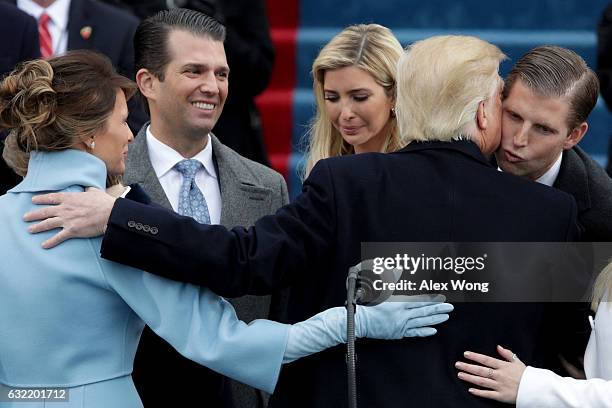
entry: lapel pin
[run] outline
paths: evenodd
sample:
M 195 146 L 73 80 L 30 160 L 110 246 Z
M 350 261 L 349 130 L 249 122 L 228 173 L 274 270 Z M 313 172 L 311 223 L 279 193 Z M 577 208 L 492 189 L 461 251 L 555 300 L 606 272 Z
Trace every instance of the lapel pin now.
M 81 37 L 85 40 L 88 40 L 90 37 L 92 33 L 92 27 L 90 26 L 83 26 L 85 27 L 81 28 L 80 33 Z

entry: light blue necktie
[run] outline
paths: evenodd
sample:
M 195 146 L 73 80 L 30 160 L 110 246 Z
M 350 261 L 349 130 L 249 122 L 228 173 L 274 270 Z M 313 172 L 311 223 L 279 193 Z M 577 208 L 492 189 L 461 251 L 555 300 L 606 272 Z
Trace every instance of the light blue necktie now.
M 201 161 L 193 160 L 183 160 L 175 165 L 176 169 L 183 175 L 183 181 L 180 192 L 178 208 L 178 213 L 182 215 L 189 216 L 193 218 L 200 223 L 205 224 L 210 224 L 210 217 L 206 201 L 201 191 L 196 184 L 195 179 L 196 172 L 202 167 Z

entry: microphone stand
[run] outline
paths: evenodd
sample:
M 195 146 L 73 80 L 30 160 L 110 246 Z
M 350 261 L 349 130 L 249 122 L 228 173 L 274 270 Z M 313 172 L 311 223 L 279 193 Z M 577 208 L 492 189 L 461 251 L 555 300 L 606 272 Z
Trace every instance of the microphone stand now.
M 393 295 L 393 291 L 378 291 L 374 289 L 373 280 L 378 279 L 390 282 L 397 282 L 403 272 L 399 269 L 387 270 L 382 274 L 377 274 L 373 277 L 368 275 L 368 272 L 372 270 L 373 264 L 373 260 L 367 260 L 349 268 L 347 280 L 347 299 L 346 303 L 347 313 L 347 361 L 348 383 L 348 398 L 349 408 L 357 408 L 356 371 L 355 334 L 355 321 L 356 305 L 372 306 L 383 302 Z
M 360 265 L 349 268 L 347 281 L 347 300 L 346 304 L 347 312 L 347 360 L 348 382 L 348 398 L 349 408 L 357 408 L 356 372 L 355 339 L 355 318 L 356 304 L 362 293 L 362 289 L 356 289 L 358 278 L 359 280 Z

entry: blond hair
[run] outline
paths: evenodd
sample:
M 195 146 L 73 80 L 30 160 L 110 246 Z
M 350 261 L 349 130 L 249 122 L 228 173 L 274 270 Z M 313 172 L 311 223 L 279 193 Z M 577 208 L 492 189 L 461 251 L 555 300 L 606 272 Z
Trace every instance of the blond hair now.
M 448 35 L 446 36 L 435 36 L 412 44 L 398 61 L 396 112 L 399 129 L 404 139 L 423 141 L 433 140 L 446 141 L 462 138 L 472 139 L 476 137 L 475 121 L 478 105 L 495 94 L 501 84 L 501 80 L 498 73 L 499 63 L 506 57 L 498 47 L 476 37 Z
M 3 159 L 18 174 L 24 177 L 27 171 L 30 153 L 35 150 L 46 151 L 54 151 L 67 149 L 94 136 L 105 128 L 106 120 L 114 110 L 117 89 L 121 89 L 129 100 L 137 88 L 132 81 L 116 73 L 109 59 L 102 55 L 91 51 L 79 50 L 48 60 L 35 60 L 24 63 L 5 78 L 0 84 L 0 128 L 11 129 L 4 145 Z
M 593 311 L 596 311 L 600 303 L 607 293 L 608 297 L 608 301 L 612 301 L 612 259 L 604 268 L 600 273 L 595 282 L 593 291 L 592 300 L 591 306 Z
M 325 158 L 355 153 L 353 147 L 344 141 L 340 133 L 334 128 L 325 108 L 324 87 L 324 77 L 326 71 L 352 66 L 358 67 L 372 76 L 377 83 L 384 88 L 387 95 L 394 99 L 396 90 L 396 80 L 395 76 L 396 64 L 403 51 L 402 46 L 389 29 L 377 24 L 360 24 L 347 27 L 338 34 L 321 50 L 312 67 L 313 85 L 317 109 L 315 117 L 307 134 L 309 141 L 304 172 L 301 176 L 305 178 L 318 161 Z M 395 151 L 407 144 L 400 138 L 394 117 L 390 114 L 389 133 L 382 147 L 383 152 Z

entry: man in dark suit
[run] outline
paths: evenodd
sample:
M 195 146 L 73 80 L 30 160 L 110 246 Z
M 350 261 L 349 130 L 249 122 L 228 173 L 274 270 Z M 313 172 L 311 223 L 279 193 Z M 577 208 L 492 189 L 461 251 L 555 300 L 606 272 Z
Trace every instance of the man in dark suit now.
M 0 43 L 0 79 L 14 68 L 17 63 L 27 60 L 38 58 L 40 54 L 38 39 L 38 33 L 36 20 L 12 5 L 0 2 L 0 36 L 3 40 Z M 19 177 L 7 166 L 4 160 L 0 159 L 0 196 L 19 182 Z M 7 135 L 3 132 L 0 132 L 0 152 L 4 147 L 4 139 Z
M 578 220 L 582 230 L 581 238 L 585 241 L 612 241 L 612 180 L 603 169 L 577 145 L 587 133 L 588 125 L 587 120 L 597 101 L 599 86 L 597 77 L 580 56 L 568 49 L 554 46 L 542 46 L 529 51 L 517 61 L 507 78 L 503 95 L 502 143 L 496 154 L 497 162 L 501 169 L 521 177 L 554 187 L 570 194 L 575 198 L 578 208 Z
M 52 8 L 63 1 L 68 3 L 58 12 L 57 20 L 62 20 L 62 13 L 66 13 L 65 22 L 55 21 L 52 16 L 49 25 L 58 24 L 57 30 L 58 34 L 52 37 L 53 56 L 74 49 L 89 49 L 98 51 L 109 57 L 118 71 L 131 78 L 133 73 L 133 60 L 134 54 L 132 40 L 138 21 L 135 17 L 126 12 L 96 0 L 18 0 L 12 2 L 38 20 L 43 13 L 52 14 Z M 56 32 L 51 27 L 51 32 Z
M 347 269 L 361 260 L 361 242 L 450 241 L 565 241 L 577 238 L 575 201 L 565 193 L 503 173 L 490 166 L 488 158 L 497 148 L 500 140 L 501 82 L 497 71 L 503 55 L 497 47 L 474 37 L 442 36 L 415 43 L 400 60 L 398 74 L 397 116 L 401 132 L 412 137 L 413 143 L 399 152 L 387 154 L 366 154 L 327 159 L 316 165 L 295 202 L 283 207 L 275 215 L 262 218 L 251 229 L 204 226 L 160 209 L 152 208 L 127 200 L 116 200 L 99 191 L 77 194 L 53 194 L 36 198 L 37 203 L 58 204 L 27 215 L 28 220 L 48 218 L 34 232 L 60 226 L 65 228 L 44 245 L 51 246 L 69 237 L 95 235 L 106 228 L 102 256 L 175 279 L 202 284 L 223 295 L 263 294 L 282 286 L 291 286 L 287 319 L 292 322 L 330 306 L 342 305 L 346 298 Z M 488 304 L 466 303 L 457 305 L 454 317 L 432 340 L 415 339 L 384 344 L 375 341 L 359 343 L 359 401 L 361 406 L 418 407 L 491 407 L 493 403 L 474 399 L 456 376 L 454 364 L 466 349 L 493 354 L 498 343 L 506 344 L 531 364 L 542 363 L 546 350 L 554 352 L 555 344 L 544 335 L 551 310 L 540 304 Z M 270 406 L 313 407 L 346 407 L 345 355 L 343 349 L 338 348 L 284 367 Z M 157 226 L 155 235 L 133 227 L 139 223 Z M 75 207 L 85 216 L 73 216 Z

